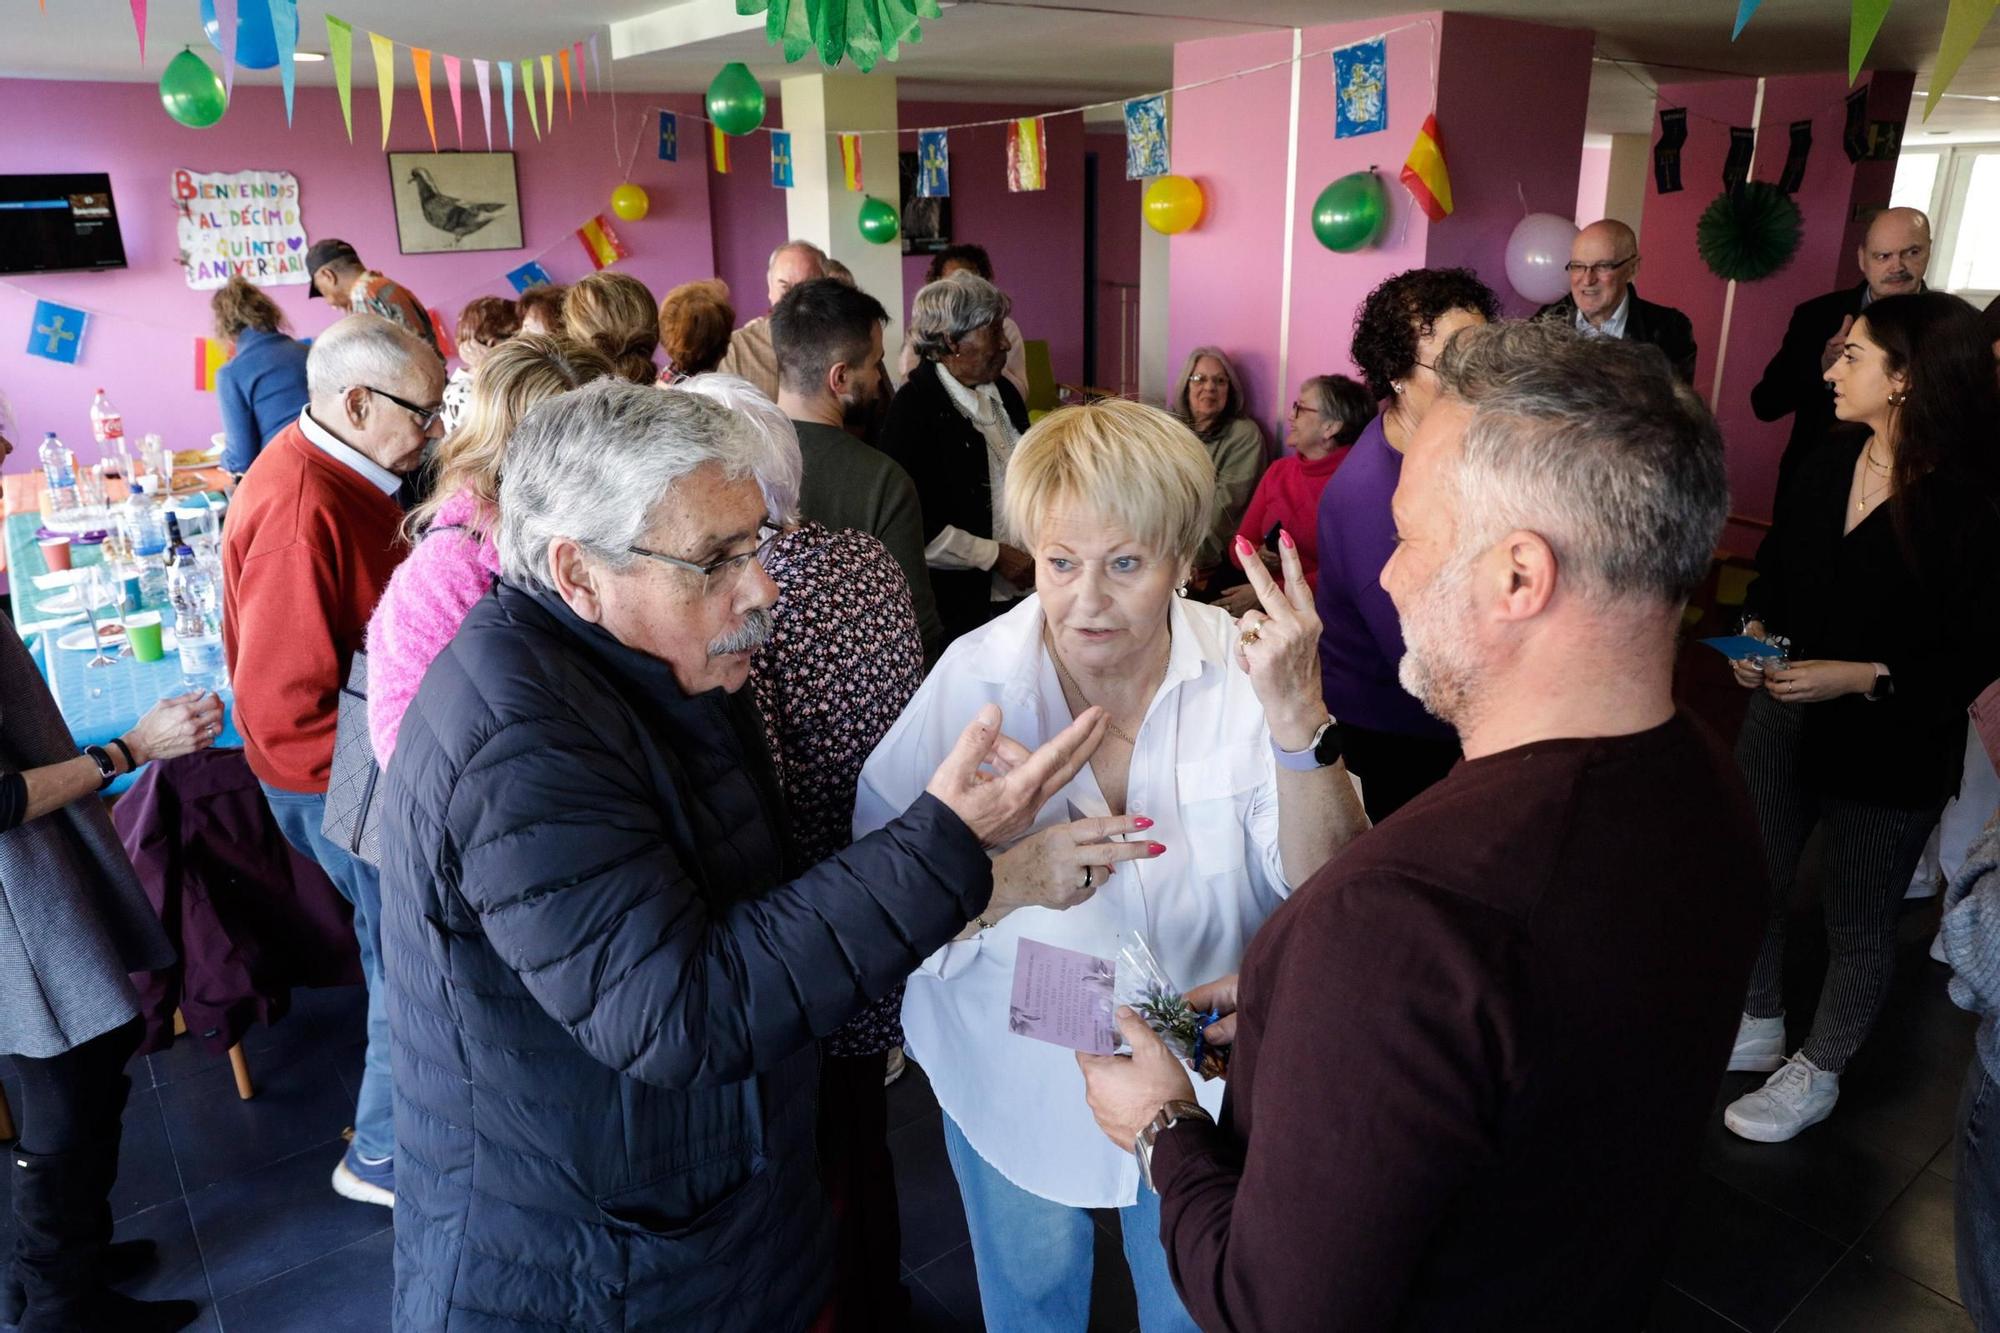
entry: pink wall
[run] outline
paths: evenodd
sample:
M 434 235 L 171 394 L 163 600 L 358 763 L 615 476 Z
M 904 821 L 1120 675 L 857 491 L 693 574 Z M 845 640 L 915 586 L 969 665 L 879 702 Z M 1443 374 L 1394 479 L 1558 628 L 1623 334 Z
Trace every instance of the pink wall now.
M 93 388 L 105 386 L 134 434 L 158 431 L 173 448 L 203 447 L 220 424 L 215 399 L 192 388 L 193 339 L 209 330 L 209 293 L 189 290 L 179 265 L 168 187 L 172 168 L 287 170 L 298 177 L 308 235 L 350 239 L 364 257 L 450 316 L 476 294 L 511 294 L 503 274 L 553 245 L 542 262 L 559 282 L 589 271 L 582 251 L 567 235 L 594 212 L 605 211 L 640 123 L 640 107 L 659 98 L 621 97 L 615 147 L 608 98 L 597 95 L 538 143 L 518 105 L 516 150 L 526 249 L 448 255 L 400 256 L 373 90 L 355 90 L 355 143 L 347 143 L 333 89 L 298 89 L 295 127 L 287 128 L 277 87 L 245 86 L 232 113 L 209 131 L 186 130 L 165 117 L 152 85 L 0 80 L 0 123 L 8 127 L 0 171 L 109 171 L 131 266 L 122 271 L 9 278 L 0 291 L 0 385 L 13 403 L 26 444 L 53 428 L 85 458 L 95 457 L 87 416 Z M 652 212 L 643 222 L 616 224 L 633 257 L 620 266 L 659 290 L 713 270 L 704 158 L 686 152 L 678 165 L 658 162 L 648 132 L 632 177 L 651 192 Z M 94 310 L 80 364 L 70 367 L 24 354 L 25 330 L 36 296 Z M 312 336 L 332 322 L 330 310 L 299 285 L 270 288 L 300 336 Z M 389 145 L 397 151 L 429 148 L 416 93 L 404 80 Z M 440 86 L 436 100 L 441 145 L 456 144 L 447 100 Z M 483 149 L 474 90 L 465 91 L 474 142 Z M 13 468 L 33 468 L 33 449 L 22 447 Z M 505 139 L 498 107 L 495 136 Z
M 1503 314 L 1531 316 L 1539 305 L 1516 294 L 1506 280 L 1504 260 L 1508 238 L 1527 211 L 1569 215 L 1575 205 L 1594 39 L 1592 32 L 1453 13 L 1445 16 L 1439 76 L 1438 116 L 1456 204 L 1454 214 L 1431 232 L 1425 260 L 1431 267 L 1472 267 L 1501 298 Z M 1494 88 L 1503 83 L 1508 89 L 1504 114 L 1495 114 Z
M 732 171 L 726 175 L 715 174 L 711 167 L 707 126 L 696 123 L 694 136 L 707 182 L 716 274 L 728 284 L 740 323 L 766 312 L 766 272 L 771 251 L 788 239 L 785 193 L 770 186 L 769 137 L 760 134 L 730 140 Z M 769 94 L 765 123 L 775 126 L 783 125 L 780 97 Z M 872 164 L 864 159 L 864 177 Z
M 1608 193 L 1611 150 L 1608 146 L 1600 148 L 1586 145 L 1582 151 L 1575 206 L 1574 220 L 1579 227 L 1587 226 L 1604 218 Z
M 1121 289 L 1128 308 L 1136 309 L 1140 294 L 1143 181 L 1127 180 L 1125 173 L 1125 142 L 1123 132 L 1086 134 L 1086 150 L 1097 157 L 1097 318 L 1095 328 L 1086 332 L 1095 342 L 1096 371 L 1095 386 L 1137 394 L 1137 315 L 1131 317 L 1128 352 L 1133 376 L 1121 384 Z

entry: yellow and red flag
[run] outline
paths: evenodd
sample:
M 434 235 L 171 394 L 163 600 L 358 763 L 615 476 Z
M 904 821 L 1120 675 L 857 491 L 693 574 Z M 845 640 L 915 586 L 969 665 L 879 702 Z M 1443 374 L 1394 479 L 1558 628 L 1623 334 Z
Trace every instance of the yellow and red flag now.
M 1433 223 L 1441 221 L 1453 211 L 1451 187 L 1434 112 L 1426 117 L 1400 174 L 1400 179 L 1419 207 Z
M 718 126 L 711 124 L 711 138 L 713 162 L 716 171 L 720 174 L 729 174 L 730 168 L 729 145 L 724 131 Z
M 860 134 L 844 133 L 839 136 L 845 190 L 852 192 L 862 191 L 862 160 Z
M 1008 187 L 1011 192 L 1038 191 L 1046 189 L 1046 150 L 1044 124 L 1041 117 L 1027 117 L 1014 120 L 1008 126 L 1007 161 Z
M 218 371 L 231 359 L 232 351 L 229 345 L 215 339 L 199 336 L 195 340 L 194 385 L 199 392 L 215 392 Z
M 594 269 L 601 270 L 621 259 L 629 257 L 630 253 L 620 240 L 607 219 L 601 213 L 579 228 L 575 234 Z

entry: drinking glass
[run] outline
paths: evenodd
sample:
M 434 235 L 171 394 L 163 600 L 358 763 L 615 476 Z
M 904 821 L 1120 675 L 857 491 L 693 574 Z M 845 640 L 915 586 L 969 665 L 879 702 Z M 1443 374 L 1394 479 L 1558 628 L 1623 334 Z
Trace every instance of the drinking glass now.
M 86 665 L 92 669 L 115 665 L 118 659 L 104 651 L 105 645 L 98 632 L 97 611 L 106 601 L 104 566 L 98 564 L 87 567 L 79 590 L 96 651 L 93 657 Z

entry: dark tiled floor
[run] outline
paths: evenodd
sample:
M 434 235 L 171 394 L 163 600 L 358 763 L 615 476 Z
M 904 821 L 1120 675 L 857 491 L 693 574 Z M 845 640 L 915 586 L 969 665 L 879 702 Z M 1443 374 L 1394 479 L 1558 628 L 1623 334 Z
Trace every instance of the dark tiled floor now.
M 1944 998 L 1945 971 L 1923 956 L 1937 915 L 1935 901 L 1904 912 L 1897 984 L 1875 1036 L 1843 1080 L 1843 1099 L 1834 1119 L 1787 1145 L 1743 1144 L 1714 1123 L 1681 1221 L 1651 1325 L 1655 1333 L 1828 1333 L 1971 1329 L 1956 1297 L 1951 1238 L 1951 1139 L 1957 1092 L 1970 1052 L 1970 1022 Z M 359 1071 L 363 1008 L 358 990 L 302 992 L 288 1020 L 245 1041 L 260 1094 L 249 1104 L 237 1099 L 225 1062 L 190 1045 L 138 1061 L 114 1203 L 121 1233 L 157 1240 L 163 1263 L 133 1294 L 196 1299 L 203 1333 L 339 1333 L 386 1329 L 392 1242 L 387 1211 L 338 1199 L 328 1187 Z M 926 1331 L 981 1328 L 972 1260 L 933 1097 L 915 1066 L 891 1091 L 891 1136 L 902 1208 L 905 1268 L 918 1326 Z M 1113 1217 L 1101 1220 L 1094 1333 L 1125 1333 L 1137 1323 Z M 1809 1015 L 1821 961 L 1811 955 L 1811 919 L 1801 918 L 1790 1007 Z M 1751 1076 L 1731 1076 L 1717 1105 L 1755 1083 Z M 0 1209 L 0 1247 L 11 1239 L 11 1218 Z M 17 1095 L 9 1067 L 0 1078 Z

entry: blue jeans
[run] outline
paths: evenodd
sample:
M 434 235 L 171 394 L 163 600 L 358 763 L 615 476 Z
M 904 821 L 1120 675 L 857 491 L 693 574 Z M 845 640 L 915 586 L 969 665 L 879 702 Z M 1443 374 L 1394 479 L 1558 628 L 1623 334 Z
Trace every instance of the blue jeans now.
M 383 998 L 380 947 L 381 894 L 378 870 L 322 836 L 321 827 L 325 809 L 325 794 L 291 792 L 260 783 L 277 823 L 290 845 L 318 863 L 353 908 L 353 920 L 368 997 L 366 1046 L 362 1079 L 354 1113 L 354 1148 L 370 1160 L 394 1156 L 395 1147 L 389 1027 Z
M 1095 1225 L 1089 1211 L 1045 1200 L 1016 1186 L 977 1153 L 948 1114 L 942 1117 L 947 1154 L 959 1185 L 971 1237 L 986 1328 L 993 1333 L 1083 1333 L 1089 1324 Z M 1124 1252 L 1135 1290 L 1142 1333 L 1199 1333 L 1172 1283 L 1160 1237 L 1159 1198 L 1141 1184 L 1137 1203 L 1119 1210 Z
M 2000 1086 L 1974 1053 L 1961 1102 L 1956 1143 L 1955 1222 L 1957 1267 L 1960 1296 L 1976 1330 L 2000 1328 L 1994 1321 L 2000 1318 Z

